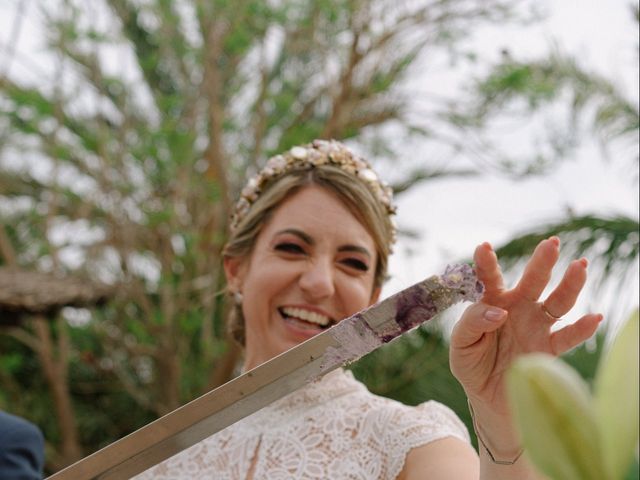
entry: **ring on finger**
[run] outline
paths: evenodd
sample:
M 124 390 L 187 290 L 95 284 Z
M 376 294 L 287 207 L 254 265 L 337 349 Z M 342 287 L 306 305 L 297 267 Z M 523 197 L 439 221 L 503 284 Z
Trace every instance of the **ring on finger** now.
M 563 317 L 559 316 L 557 316 L 550 312 L 543 302 L 542 304 L 541 302 L 541 307 L 544 313 L 549 317 L 555 321 L 559 320 Z

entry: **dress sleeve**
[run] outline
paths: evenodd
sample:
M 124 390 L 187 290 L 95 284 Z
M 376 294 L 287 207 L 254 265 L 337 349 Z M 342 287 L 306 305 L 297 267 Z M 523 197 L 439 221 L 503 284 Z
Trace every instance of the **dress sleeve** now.
M 450 408 L 436 401 L 430 401 L 415 407 L 395 404 L 386 420 L 383 436 L 384 450 L 389 453 L 387 457 L 389 478 L 395 479 L 402 469 L 408 453 L 412 449 L 446 437 L 454 437 L 470 444 L 470 437 L 465 425 Z

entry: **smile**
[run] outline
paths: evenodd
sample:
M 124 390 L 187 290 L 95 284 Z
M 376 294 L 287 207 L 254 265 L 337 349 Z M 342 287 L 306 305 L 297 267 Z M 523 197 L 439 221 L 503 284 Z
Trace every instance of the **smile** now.
M 283 307 L 278 309 L 284 318 L 293 319 L 317 325 L 323 328 L 326 328 L 330 326 L 334 323 L 331 318 L 327 316 L 314 311 L 311 311 L 306 309 L 294 307 Z

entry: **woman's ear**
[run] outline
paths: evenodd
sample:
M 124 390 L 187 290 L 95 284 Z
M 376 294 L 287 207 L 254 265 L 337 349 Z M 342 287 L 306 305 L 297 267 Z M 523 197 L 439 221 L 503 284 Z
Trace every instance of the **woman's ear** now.
M 232 292 L 241 292 L 246 270 L 246 263 L 242 257 L 224 257 L 223 261 L 223 265 L 228 286 Z

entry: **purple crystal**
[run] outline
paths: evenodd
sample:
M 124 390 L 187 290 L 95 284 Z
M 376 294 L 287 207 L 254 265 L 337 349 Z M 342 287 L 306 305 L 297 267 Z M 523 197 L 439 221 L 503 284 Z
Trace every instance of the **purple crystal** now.
M 404 291 L 397 297 L 395 322 L 400 326 L 402 332 L 405 332 L 431 318 L 437 313 L 437 309 L 430 294 L 418 285 Z
M 432 282 L 442 287 L 427 287 L 428 280 L 422 284 L 417 284 L 398 294 L 396 302 L 396 315 L 395 320 L 400 329 L 401 334 L 430 319 L 452 304 L 464 300 L 474 302 L 479 300 L 483 291 L 483 286 L 477 279 L 475 272 L 471 266 L 464 264 L 448 266 L 442 276 L 433 278 Z M 390 339 L 382 338 L 385 343 Z
M 481 297 L 484 290 L 482 283 L 478 281 L 477 277 L 474 270 L 470 265 L 464 264 L 455 264 L 453 265 L 448 265 L 444 273 L 441 277 L 442 283 L 448 287 L 457 290 L 463 300 L 477 302 Z
M 406 332 L 431 319 L 454 304 L 465 300 L 474 302 L 479 300 L 483 291 L 483 286 L 478 280 L 472 267 L 468 265 L 449 265 L 442 276 L 432 276 L 398 293 L 381 303 L 342 321 L 329 330 L 339 346 L 328 348 L 322 367 L 326 371 L 357 359 L 381 345 L 389 342 Z

